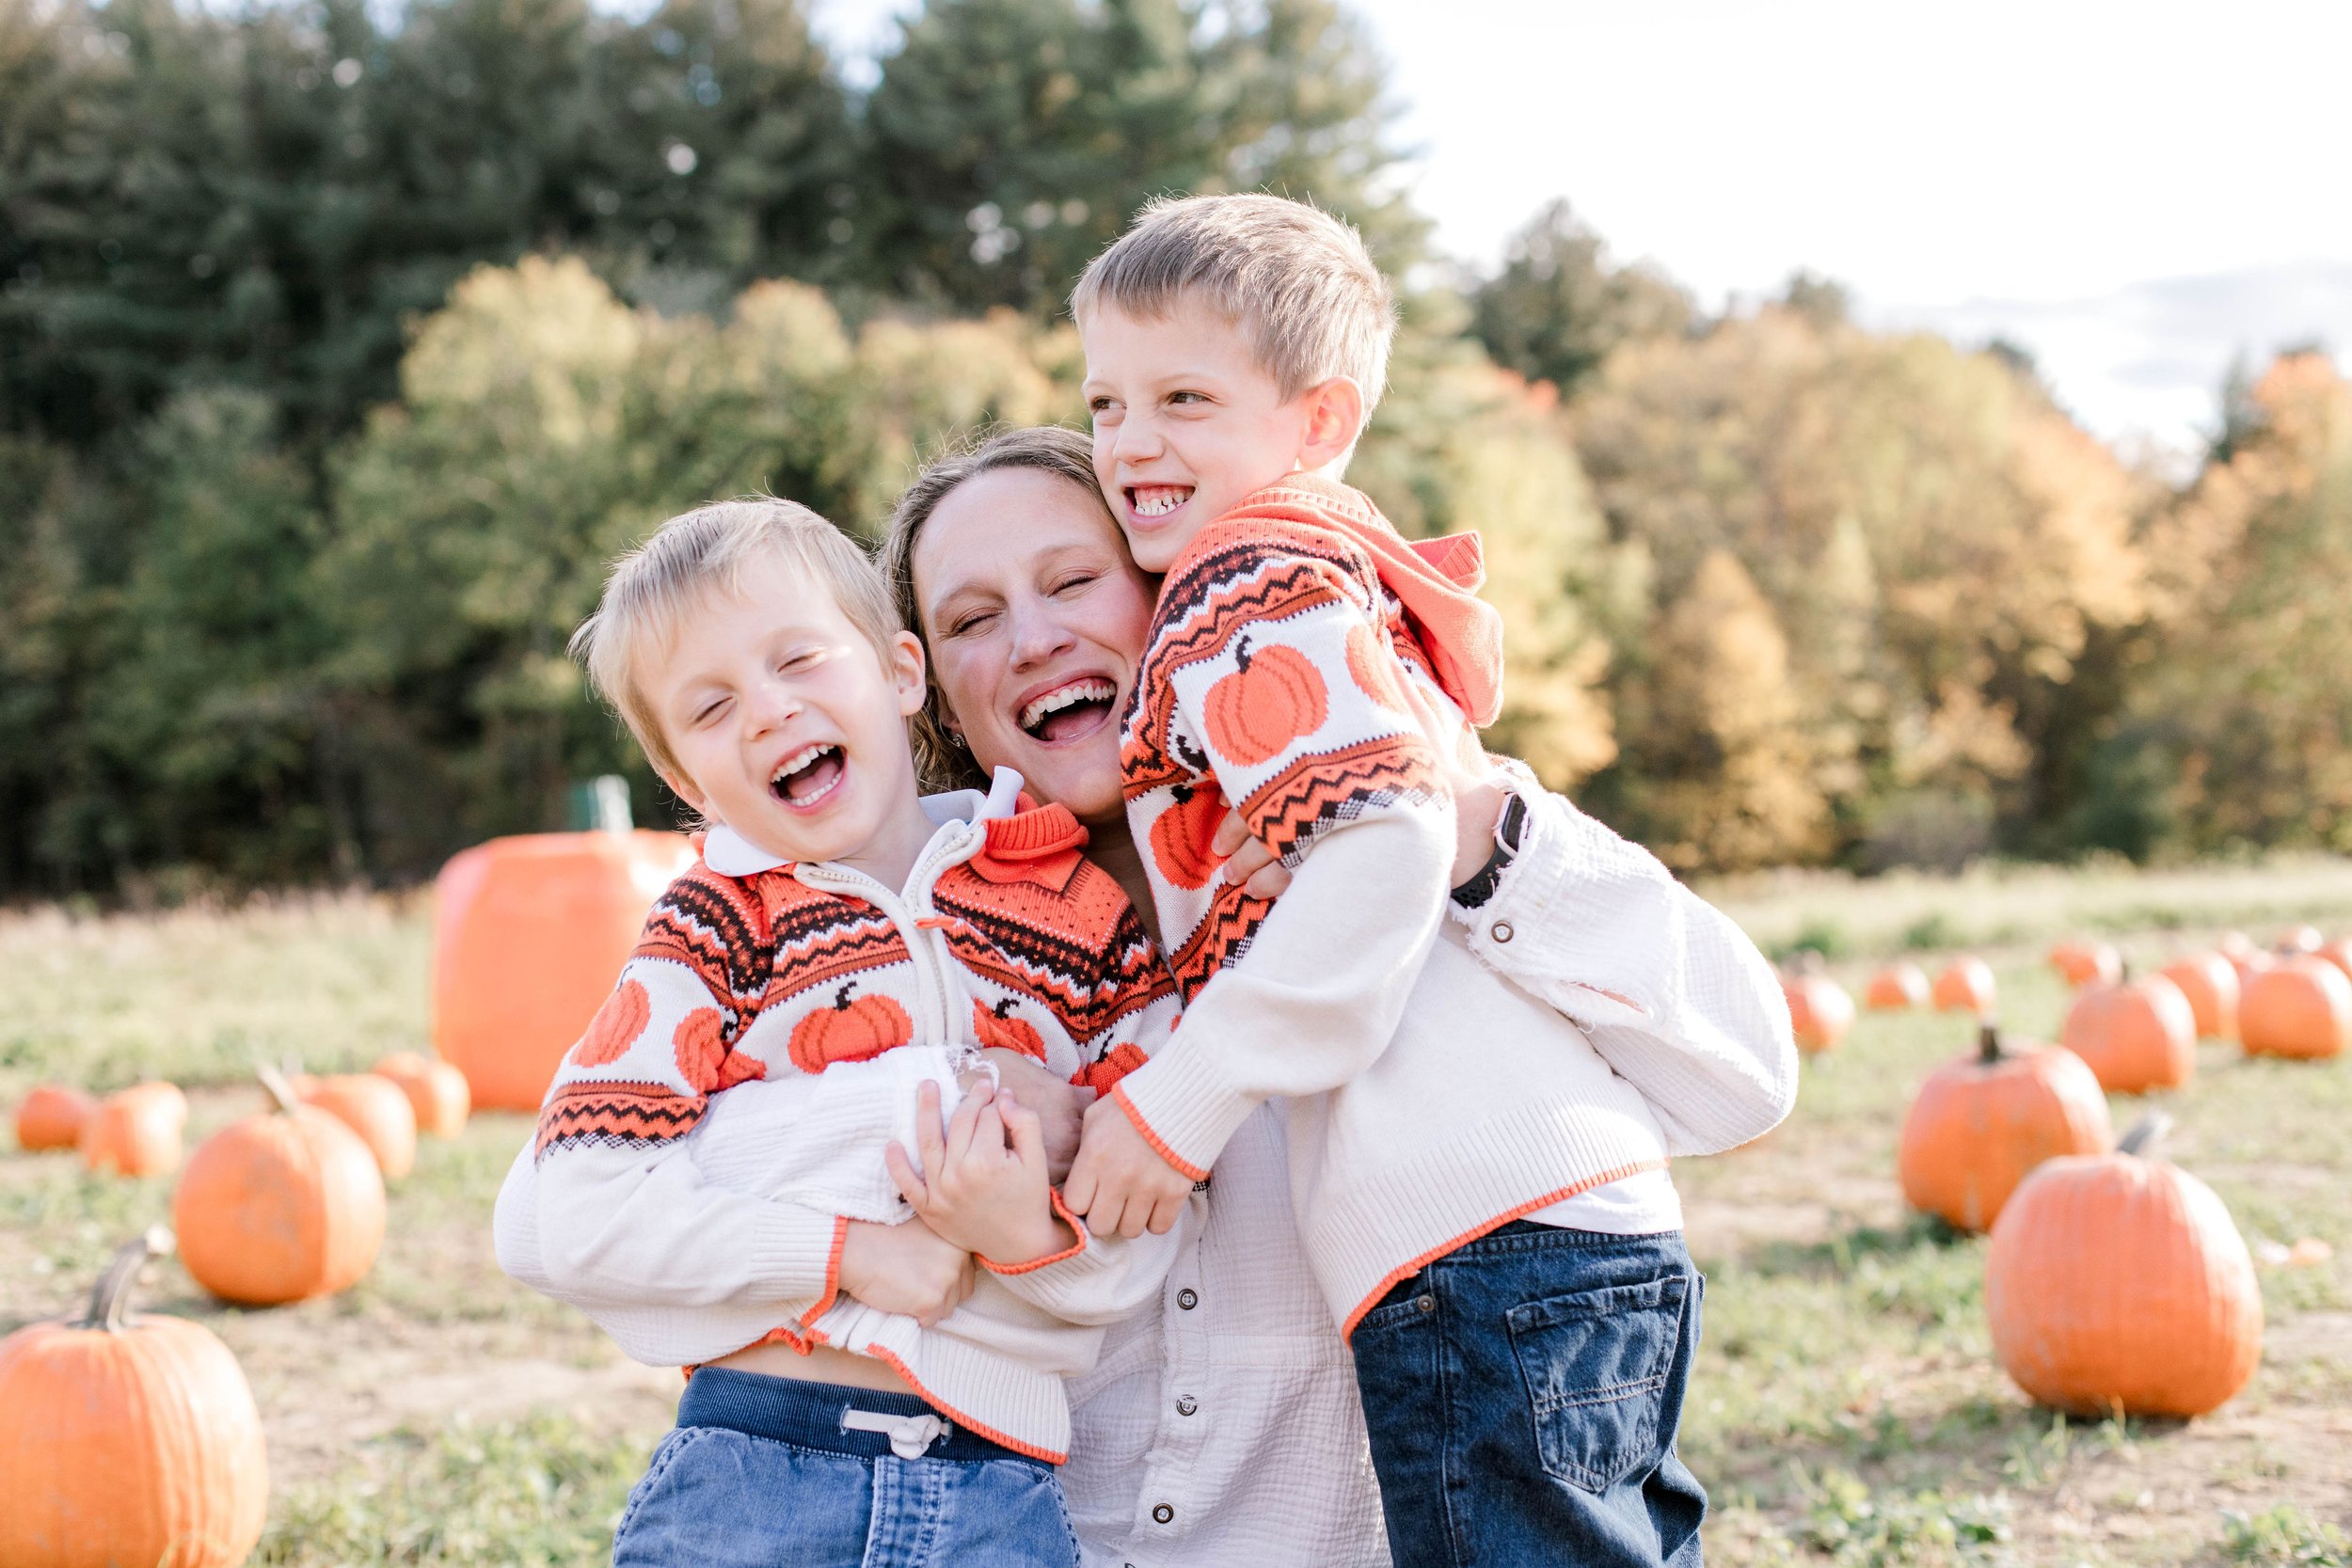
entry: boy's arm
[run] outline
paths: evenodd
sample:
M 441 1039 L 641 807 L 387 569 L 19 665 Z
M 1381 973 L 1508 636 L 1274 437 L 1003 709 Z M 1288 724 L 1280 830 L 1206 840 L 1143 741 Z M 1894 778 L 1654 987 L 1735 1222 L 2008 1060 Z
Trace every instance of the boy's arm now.
M 1504 763 L 1529 813 L 1517 851 L 1486 900 L 1473 909 L 1448 900 L 1448 914 L 1468 927 L 1470 945 L 1482 961 L 1576 1022 L 1613 1069 L 1642 1091 L 1665 1132 L 1670 1155 L 1715 1154 L 1758 1136 L 1788 1116 L 1797 1094 L 1797 1058 L 1785 998 L 1768 962 L 1735 923 L 1677 882 L 1656 858 L 1540 785 L 1521 764 Z

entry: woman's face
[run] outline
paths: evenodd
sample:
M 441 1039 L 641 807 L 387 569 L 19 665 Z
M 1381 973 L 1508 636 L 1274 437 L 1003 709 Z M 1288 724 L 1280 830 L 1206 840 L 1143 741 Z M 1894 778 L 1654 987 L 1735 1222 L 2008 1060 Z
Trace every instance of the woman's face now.
M 935 678 L 951 721 L 982 768 L 1013 767 L 1040 798 L 1063 804 L 1083 821 L 1108 822 L 1122 816 L 1118 721 L 1131 693 L 1155 599 L 1151 582 L 1135 565 L 1098 495 L 1047 471 L 1016 467 L 981 473 L 960 485 L 936 506 L 915 544 L 911 563 Z

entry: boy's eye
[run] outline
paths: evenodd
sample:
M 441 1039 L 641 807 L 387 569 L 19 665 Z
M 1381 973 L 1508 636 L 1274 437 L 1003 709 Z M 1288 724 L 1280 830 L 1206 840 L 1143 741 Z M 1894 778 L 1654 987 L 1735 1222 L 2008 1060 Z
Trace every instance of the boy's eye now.
M 1107 418 L 1115 418 L 1119 407 L 1117 401 L 1106 396 L 1097 395 L 1088 400 L 1088 408 L 1090 415 L 1098 423 Z
M 1169 395 L 1168 402 L 1173 404 L 1206 404 L 1209 400 L 1206 395 L 1196 391 L 1181 390 Z
M 693 715 L 692 722 L 697 725 L 705 724 L 716 718 L 727 706 L 727 699 L 722 697 L 707 703 Z

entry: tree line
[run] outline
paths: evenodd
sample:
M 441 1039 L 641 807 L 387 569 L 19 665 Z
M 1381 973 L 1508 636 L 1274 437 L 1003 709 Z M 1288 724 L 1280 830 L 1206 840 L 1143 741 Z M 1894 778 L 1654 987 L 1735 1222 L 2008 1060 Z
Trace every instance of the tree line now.
M 675 0 L 643 17 L 602 15 L 576 0 L 335 0 L 223 12 L 157 0 L 0 0 L 0 897 L 419 877 L 483 835 L 562 826 L 572 780 L 628 771 L 646 819 L 663 803 L 562 653 L 611 556 L 671 512 L 714 495 L 771 489 L 869 534 L 923 453 L 987 420 L 1076 420 L 1077 350 L 1058 308 L 1070 277 L 1156 191 L 1266 187 L 1311 197 L 1360 222 L 1410 293 L 1391 386 L 1352 473 L 1407 532 L 1481 529 L 1510 629 L 1511 702 L 1495 739 L 1682 868 L 1954 862 L 1975 853 L 2161 855 L 2284 842 L 2352 847 L 2352 700 L 2340 691 L 2341 618 L 2328 610 L 2352 552 L 2352 391 L 2322 356 L 2288 355 L 2240 389 L 2200 472 L 2185 483 L 2126 462 L 2075 425 L 2017 353 L 1861 330 L 1833 285 L 1803 277 L 1767 306 L 1710 319 L 1662 272 L 1619 265 L 1564 205 L 1538 213 L 1493 277 L 1445 277 L 1396 181 L 1380 64 L 1330 0 L 933 0 L 856 88 L 814 40 L 795 0 Z

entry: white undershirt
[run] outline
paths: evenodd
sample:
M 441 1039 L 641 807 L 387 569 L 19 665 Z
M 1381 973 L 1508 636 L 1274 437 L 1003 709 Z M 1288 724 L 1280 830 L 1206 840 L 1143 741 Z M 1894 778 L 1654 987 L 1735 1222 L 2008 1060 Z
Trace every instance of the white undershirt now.
M 1683 1223 L 1678 1195 L 1666 1169 L 1659 1167 L 1614 1180 L 1521 1216 L 1534 1224 L 1626 1236 L 1646 1235 L 1679 1230 Z

